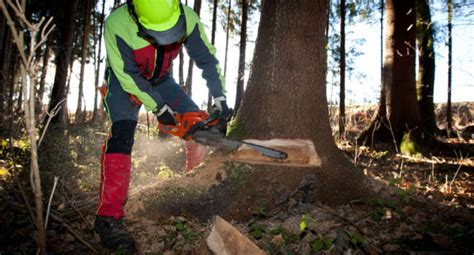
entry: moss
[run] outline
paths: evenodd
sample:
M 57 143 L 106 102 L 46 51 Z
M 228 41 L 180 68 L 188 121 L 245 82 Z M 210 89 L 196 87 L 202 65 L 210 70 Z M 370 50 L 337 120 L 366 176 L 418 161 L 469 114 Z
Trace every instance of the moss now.
M 246 130 L 245 125 L 242 120 L 236 118 L 230 122 L 228 129 L 228 136 L 234 139 L 243 139 L 246 134 Z
M 412 139 L 411 138 L 409 133 L 405 133 L 401 142 L 400 147 L 400 152 L 404 155 L 410 156 L 413 157 L 422 157 L 420 146 Z
M 247 181 L 253 171 L 253 170 L 249 165 L 245 164 L 238 164 L 231 162 L 226 162 L 225 165 L 225 170 L 230 180 L 240 186 L 244 185 L 246 181 Z

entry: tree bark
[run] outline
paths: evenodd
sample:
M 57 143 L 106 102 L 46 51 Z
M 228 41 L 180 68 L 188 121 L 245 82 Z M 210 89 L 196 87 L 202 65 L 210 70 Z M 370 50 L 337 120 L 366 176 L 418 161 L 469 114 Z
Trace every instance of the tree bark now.
M 372 144 L 373 141 L 378 141 L 399 144 L 405 134 L 410 134 L 410 138 L 419 141 L 422 130 L 422 125 L 416 97 L 416 77 L 415 73 L 416 49 L 415 49 L 416 37 L 415 29 L 416 23 L 415 0 L 405 1 L 387 0 L 385 5 L 386 23 L 385 53 L 384 58 L 383 81 L 378 111 L 368 128 L 363 132 L 359 138 L 359 142 Z
M 227 18 L 226 31 L 225 51 L 224 68 L 224 78 L 226 78 L 227 69 L 228 55 L 228 50 L 229 40 L 231 28 L 231 21 L 232 23 L 231 14 L 231 4 L 232 0 L 228 0 Z
M 56 72 L 49 107 L 50 112 L 60 101 L 66 97 L 66 83 L 71 56 L 74 37 L 75 20 L 75 16 L 78 0 L 71 0 L 66 2 L 65 3 L 66 13 L 64 22 L 62 23 L 61 34 L 58 45 L 58 52 L 56 58 Z M 56 116 L 50 121 L 55 124 L 66 125 L 65 112 L 66 107 L 62 107 Z
M 192 81 L 193 71 L 194 61 L 191 59 L 189 59 L 189 61 L 187 77 L 185 85 L 185 89 L 186 93 L 190 96 L 192 96 Z M 195 0 L 194 3 L 194 10 L 198 15 L 198 16 L 200 15 L 201 5 L 201 0 Z
M 82 38 L 81 57 L 81 66 L 79 79 L 78 96 L 77 106 L 75 116 L 75 122 L 80 123 L 84 121 L 83 112 L 84 88 L 84 75 L 85 69 L 88 50 L 89 40 L 89 35 L 90 21 L 89 23 L 91 12 L 91 0 L 86 0 L 85 3 L 83 18 L 83 34 Z
M 241 26 L 240 37 L 239 62 L 237 82 L 235 106 L 234 107 L 235 112 L 239 112 L 238 111 L 241 105 L 244 91 L 244 84 L 245 66 L 246 48 L 247 34 L 247 30 L 248 10 L 249 4 L 248 0 L 242 0 L 242 7 Z
M 433 26 L 431 19 L 430 9 L 428 0 L 417 0 L 417 33 L 418 55 L 418 69 L 417 86 L 418 104 L 420 109 L 420 113 L 426 137 L 432 137 L 437 129 L 435 118 L 433 98 L 434 91 L 435 69 L 435 54 L 434 49 Z
M 102 59 L 102 41 L 103 27 L 105 19 L 105 6 L 106 0 L 103 0 L 101 14 L 99 22 L 100 22 L 99 29 L 98 53 L 96 57 L 97 65 L 96 69 L 95 84 L 94 109 L 93 107 L 92 123 L 96 121 L 98 117 L 98 107 L 99 109 L 98 103 L 99 105 L 98 96 L 98 89 L 100 85 L 100 79 L 99 81 Z
M 449 138 L 451 136 L 452 126 L 452 104 L 451 100 L 452 90 L 452 13 L 453 11 L 452 0 L 448 0 L 448 79 L 447 102 L 446 115 L 447 121 L 447 133 Z
M 0 39 L 0 60 L 2 61 L 0 67 L 0 113 L 1 113 L 0 117 L 0 121 L 2 121 L 2 123 L 5 116 L 5 106 L 4 104 L 6 100 L 6 75 L 7 77 L 6 66 L 7 60 L 6 56 L 8 51 L 7 49 L 9 46 L 10 41 L 8 39 L 7 41 L 8 34 L 8 30 L 6 22 L 4 16 L 0 17 L 0 34 L 2 39 Z
M 214 0 L 213 7 L 213 14 L 212 25 L 211 40 L 211 44 L 214 45 L 215 45 L 216 28 L 217 18 L 217 10 L 218 0 Z M 212 106 L 212 96 L 209 90 L 208 94 L 208 98 L 207 111 L 210 112 L 211 112 Z
M 236 126 L 242 127 L 244 137 L 249 138 L 268 139 L 277 137 L 294 138 L 306 138 L 313 141 L 317 152 L 322 160 L 322 168 L 312 169 L 314 175 L 322 178 L 321 187 L 315 188 L 315 193 L 318 200 L 333 204 L 343 203 L 363 195 L 364 177 L 337 148 L 333 139 L 329 122 L 325 83 L 326 72 L 325 27 L 327 11 L 327 1 L 316 1 L 306 0 L 297 2 L 291 1 L 264 1 L 252 69 L 242 106 L 237 116 Z M 284 167 L 282 169 L 288 175 L 297 175 L 301 174 L 298 170 Z M 307 45 L 304 47 L 294 47 L 294 45 Z M 285 181 L 281 180 L 280 185 L 285 185 Z M 308 177 L 303 174 L 302 178 Z
M 38 94 L 38 98 L 40 105 L 41 109 L 43 109 L 43 99 L 45 90 L 46 78 L 48 70 L 50 57 L 52 55 L 50 54 L 52 43 L 53 45 L 53 38 L 54 37 L 50 36 L 47 41 L 43 57 L 43 60 L 41 73 L 39 85 Z
M 345 0 L 341 0 L 340 13 L 340 39 L 341 37 L 340 46 L 340 52 L 339 50 L 340 58 L 340 82 L 339 115 L 339 138 L 344 140 L 345 132 L 345 120 L 346 116 L 345 115 L 345 74 L 346 62 L 345 53 L 346 55 L 345 48 L 345 25 L 346 7 Z

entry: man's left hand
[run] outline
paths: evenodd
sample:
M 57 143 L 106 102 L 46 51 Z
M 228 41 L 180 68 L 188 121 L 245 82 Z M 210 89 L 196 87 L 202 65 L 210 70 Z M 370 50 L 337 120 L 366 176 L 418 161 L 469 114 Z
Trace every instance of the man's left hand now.
M 218 111 L 220 112 L 219 117 L 222 120 L 226 120 L 224 121 L 229 122 L 232 117 L 233 113 L 233 110 L 229 108 L 226 101 L 226 98 L 223 96 L 213 99 L 215 100 L 215 105 Z
M 215 100 L 215 105 L 218 111 L 219 111 L 219 115 L 220 123 L 218 124 L 218 128 L 221 132 L 225 133 L 227 124 L 231 119 L 233 115 L 233 110 L 229 108 L 227 104 L 226 99 L 224 96 L 213 99 Z

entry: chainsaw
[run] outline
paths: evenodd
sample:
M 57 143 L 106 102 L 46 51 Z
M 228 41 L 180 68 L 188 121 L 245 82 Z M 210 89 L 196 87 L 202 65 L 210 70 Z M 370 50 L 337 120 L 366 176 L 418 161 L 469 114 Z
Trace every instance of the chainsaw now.
M 222 146 L 232 151 L 236 150 L 242 146 L 247 146 L 256 151 L 260 152 L 263 156 L 275 159 L 283 160 L 288 157 L 287 153 L 255 144 L 237 140 L 233 140 L 225 137 L 225 131 L 228 120 L 219 117 L 220 113 L 217 111 L 210 115 L 204 111 L 197 112 L 188 112 L 181 114 L 177 113 L 175 117 L 177 125 L 166 125 L 159 123 L 157 128 L 161 131 L 167 134 L 178 137 L 187 141 L 192 140 L 204 145 L 215 147 Z

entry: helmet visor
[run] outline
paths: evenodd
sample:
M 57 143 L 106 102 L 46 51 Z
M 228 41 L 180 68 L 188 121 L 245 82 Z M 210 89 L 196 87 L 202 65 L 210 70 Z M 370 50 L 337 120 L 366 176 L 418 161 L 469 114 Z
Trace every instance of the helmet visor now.
M 176 25 L 169 29 L 164 31 L 157 31 L 149 29 L 144 29 L 146 34 L 150 36 L 158 45 L 169 45 L 177 42 L 181 40 L 186 34 L 186 24 L 184 15 L 180 15 L 180 16 Z

